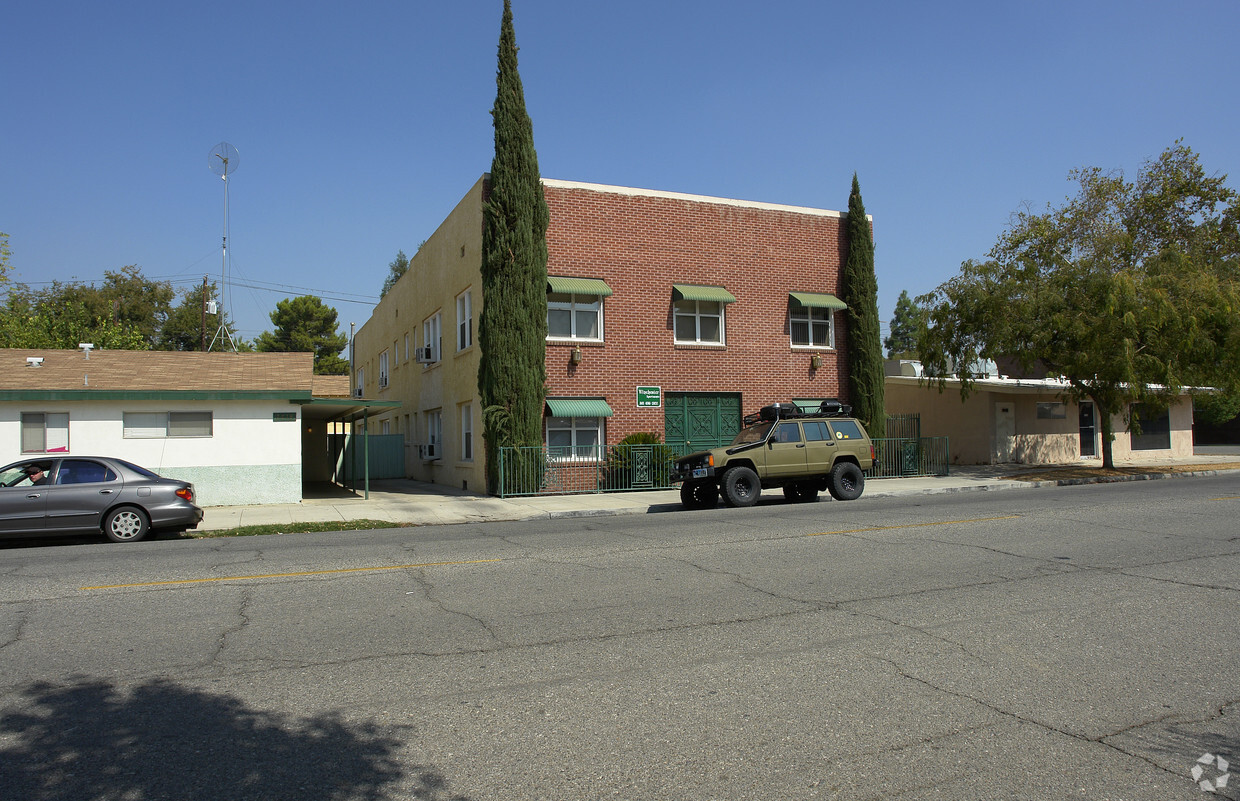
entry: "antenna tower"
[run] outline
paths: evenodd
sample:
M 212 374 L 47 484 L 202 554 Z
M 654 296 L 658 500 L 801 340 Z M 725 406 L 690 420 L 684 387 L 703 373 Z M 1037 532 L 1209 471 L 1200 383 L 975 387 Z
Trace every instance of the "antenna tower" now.
M 222 346 L 237 352 L 236 343 L 228 329 L 225 320 L 225 307 L 224 300 L 227 289 L 229 217 L 228 210 L 228 190 L 229 176 L 239 167 L 239 153 L 234 146 L 226 142 L 220 142 L 208 153 L 208 166 L 211 171 L 222 178 L 224 185 L 224 216 L 222 242 L 222 262 L 219 312 L 220 316 L 220 324 L 207 350 L 211 350 L 218 340 Z

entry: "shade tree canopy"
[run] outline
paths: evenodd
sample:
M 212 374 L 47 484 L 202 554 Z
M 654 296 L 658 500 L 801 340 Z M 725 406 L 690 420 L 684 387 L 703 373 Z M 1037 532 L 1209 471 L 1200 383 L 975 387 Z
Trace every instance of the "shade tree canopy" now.
M 1240 389 L 1240 206 L 1224 175 L 1207 174 L 1195 152 L 1178 142 L 1142 168 L 1131 182 L 1121 173 L 1086 167 L 1069 174 L 1078 191 L 1062 205 L 1039 213 L 1017 212 L 984 261 L 965 261 L 959 275 L 918 299 L 927 317 L 918 336 L 918 354 L 928 375 L 943 387 L 948 377 L 959 378 L 962 396 L 967 397 L 974 383 L 972 367 L 977 361 L 1009 357 L 1028 370 L 1037 365 L 1065 381 L 1067 398 L 1094 401 L 1102 419 L 1104 466 L 1112 466 L 1113 415 L 1139 431 L 1138 408 L 1164 408 L 1187 388 L 1211 385 L 1233 394 Z

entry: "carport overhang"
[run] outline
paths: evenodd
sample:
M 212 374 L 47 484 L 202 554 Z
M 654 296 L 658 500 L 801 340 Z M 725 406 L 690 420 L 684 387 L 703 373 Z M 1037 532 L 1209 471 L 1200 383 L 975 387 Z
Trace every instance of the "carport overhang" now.
M 351 424 L 359 420 L 363 422 L 362 431 L 363 453 L 364 451 L 362 478 L 364 497 L 369 500 L 369 456 L 368 427 L 366 423 L 372 411 L 397 408 L 402 405 L 400 401 L 377 400 L 360 398 L 334 398 L 312 397 L 310 398 L 293 398 L 290 402 L 300 406 L 302 421 L 315 421 L 329 424 L 338 422 Z

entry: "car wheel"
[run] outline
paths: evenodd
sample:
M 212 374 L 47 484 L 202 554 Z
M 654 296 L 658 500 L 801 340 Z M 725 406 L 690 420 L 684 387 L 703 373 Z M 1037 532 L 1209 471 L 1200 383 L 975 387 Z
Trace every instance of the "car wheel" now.
M 682 504 L 685 508 L 694 509 L 704 509 L 716 507 L 718 500 L 718 490 L 713 481 L 699 481 L 697 482 L 686 482 L 681 486 L 680 493 Z
M 808 482 L 801 482 L 799 483 L 785 485 L 783 489 L 785 497 L 789 502 L 817 502 L 819 491 L 818 487 Z
M 761 490 L 757 474 L 752 470 L 746 467 L 735 467 L 725 473 L 722 489 L 725 504 L 731 507 L 746 507 L 754 505 L 758 500 Z
M 138 541 L 144 538 L 149 530 L 149 523 L 144 513 L 139 509 L 132 507 L 121 507 L 108 514 L 105 520 L 103 528 L 105 534 L 111 541 L 121 543 Z
M 829 489 L 832 497 L 840 501 L 853 500 L 861 496 L 864 488 L 864 475 L 859 467 L 851 462 L 839 462 L 832 467 Z

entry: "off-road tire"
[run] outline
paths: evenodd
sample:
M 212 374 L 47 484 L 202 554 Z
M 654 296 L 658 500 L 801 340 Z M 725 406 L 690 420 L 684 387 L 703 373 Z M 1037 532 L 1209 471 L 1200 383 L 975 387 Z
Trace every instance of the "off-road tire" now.
M 725 505 L 732 507 L 746 507 L 754 505 L 757 501 L 761 492 L 760 482 L 756 473 L 748 467 L 735 467 L 728 470 L 724 475 L 721 488 Z
M 705 509 L 714 508 L 718 502 L 719 493 L 716 484 L 712 481 L 684 482 L 680 489 L 681 504 L 688 509 Z
M 811 482 L 798 482 L 791 484 L 786 484 L 783 488 L 784 495 L 789 502 L 800 503 L 816 502 L 818 499 L 819 491 L 818 486 Z
M 859 466 L 851 462 L 837 462 L 832 468 L 828 488 L 833 498 L 843 501 L 854 500 L 861 496 L 864 489 L 864 475 Z

